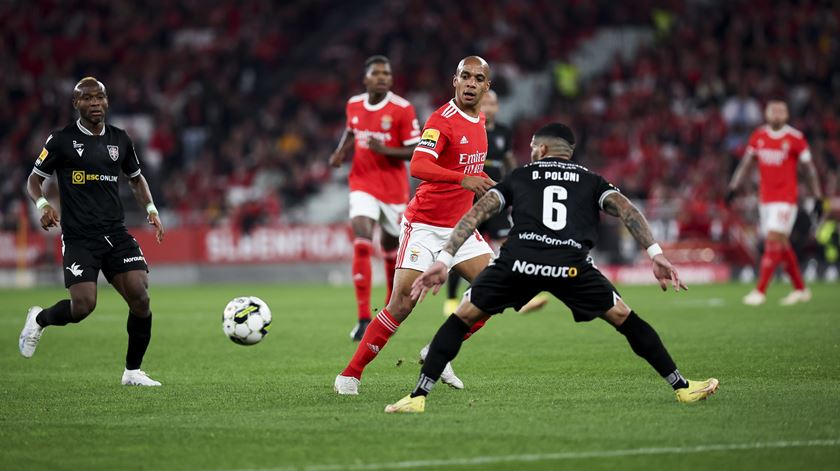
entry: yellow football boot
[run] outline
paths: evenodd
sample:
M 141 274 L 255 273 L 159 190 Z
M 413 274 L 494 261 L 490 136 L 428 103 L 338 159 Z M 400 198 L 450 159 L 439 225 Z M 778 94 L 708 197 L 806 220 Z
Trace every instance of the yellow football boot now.
M 385 413 L 422 413 L 425 409 L 425 404 L 426 396 L 411 397 L 409 394 L 394 404 L 387 405 L 385 409 Z
M 708 397 L 716 392 L 719 386 L 719 380 L 714 378 L 710 378 L 704 381 L 697 381 L 687 380 L 689 384 L 688 387 L 675 390 L 675 393 L 678 401 L 684 403 L 691 403 L 707 399 Z

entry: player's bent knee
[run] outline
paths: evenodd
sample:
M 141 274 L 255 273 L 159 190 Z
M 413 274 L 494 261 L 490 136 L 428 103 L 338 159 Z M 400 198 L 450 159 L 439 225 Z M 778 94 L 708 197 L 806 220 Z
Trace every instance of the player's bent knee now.
M 615 305 L 602 316 L 607 322 L 616 327 L 622 325 L 629 315 L 632 310 L 620 300 Z
M 96 304 L 96 299 L 89 297 L 81 297 L 79 298 L 75 298 L 71 300 L 71 312 L 72 322 L 80 322 L 95 310 Z
M 456 311 L 455 315 L 461 319 L 466 324 L 471 327 L 479 321 L 488 317 L 488 315 L 470 302 L 465 300 L 460 305 Z
M 150 316 L 150 298 L 147 292 L 143 290 L 143 292 L 136 296 L 132 298 L 129 302 L 130 309 L 133 314 L 139 317 L 144 318 Z
M 415 302 L 411 299 L 410 295 L 402 293 L 397 293 L 397 295 L 391 297 L 390 301 L 387 307 L 388 311 L 395 320 L 402 322 L 408 316 L 415 306 Z

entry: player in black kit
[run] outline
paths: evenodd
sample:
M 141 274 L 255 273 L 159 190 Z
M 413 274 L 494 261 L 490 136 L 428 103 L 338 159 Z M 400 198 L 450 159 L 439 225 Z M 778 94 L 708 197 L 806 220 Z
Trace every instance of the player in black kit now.
M 40 224 L 45 231 L 61 223 L 64 280 L 71 296 L 46 309 L 37 306 L 30 308 L 19 341 L 20 353 L 28 359 L 33 355 L 46 326 L 61 326 L 82 321 L 95 309 L 97 295 L 96 281 L 100 270 L 127 302 L 129 309 L 127 324 L 128 340 L 125 368 L 121 381 L 122 385 L 160 386 L 159 382 L 148 377 L 140 368 L 146 350 L 150 341 L 152 317 L 148 292 L 148 268 L 140 246 L 124 227 L 124 213 L 118 192 L 119 172 L 125 173 L 137 201 L 147 211 L 149 223 L 155 227 L 158 242 L 163 240 L 164 231 L 132 142 L 124 130 L 105 124 L 108 102 L 105 86 L 94 77 L 85 77 L 74 87 L 73 106 L 79 113 L 79 119 L 49 136 L 27 182 L 28 194 L 41 212 Z M 43 181 L 54 174 L 58 184 L 61 205 L 61 219 L 42 191 Z
M 433 340 L 414 391 L 396 403 L 386 407 L 386 412 L 407 413 L 425 411 L 425 397 L 436 383 L 445 364 L 454 359 L 470 326 L 509 307 L 519 308 L 541 290 L 549 292 L 569 306 L 577 323 L 601 318 L 613 325 L 628 341 L 634 352 L 646 360 L 673 387 L 680 402 L 693 402 L 707 398 L 718 389 L 719 380 L 689 381 L 681 375 L 655 330 L 626 305 L 615 288 L 592 263 L 589 252 L 596 242 L 600 211 L 621 218 L 627 229 L 647 251 L 652 260 L 653 273 L 664 291 L 671 282 L 675 290 L 687 289 L 653 237 L 647 222 L 634 205 L 602 177 L 571 161 L 575 140 L 572 131 L 564 124 L 554 123 L 537 130 L 532 141 L 532 163 L 515 170 L 484 196 L 459 222 L 436 261 L 412 286 L 412 297 L 422 299 L 430 288 L 435 294 L 445 280 L 453 254 L 481 222 L 509 206 L 513 208 L 514 225 L 500 255 L 474 281 L 470 293 L 438 331 Z

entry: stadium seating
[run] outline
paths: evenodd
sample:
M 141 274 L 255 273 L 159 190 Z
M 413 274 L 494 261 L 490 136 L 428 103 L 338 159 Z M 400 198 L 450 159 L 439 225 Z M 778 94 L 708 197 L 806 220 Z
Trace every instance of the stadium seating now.
M 277 4 L 257 1 L 173 4 L 162 0 L 137 4 L 99 0 L 76 5 L 40 0 L 21 11 L 11 2 L 0 5 L 3 74 L 0 84 L 0 160 L 7 178 L 0 188 L 0 227 L 15 228 L 22 184 L 48 131 L 73 119 L 68 97 L 73 84 L 82 75 L 95 75 L 108 84 L 114 120 L 132 130 L 142 147 L 157 199 L 182 225 L 247 221 L 248 225 L 284 221 L 288 212 L 332 177 L 324 162 L 342 129 L 344 99 L 361 90 L 361 62 L 372 53 L 385 53 L 393 59 L 397 91 L 411 98 L 422 118 L 451 95 L 450 70 L 464 54 L 478 53 L 497 67 L 527 73 L 550 73 L 554 64 L 567 58 L 579 41 L 605 25 L 642 25 L 654 30 L 657 40 L 630 60 L 616 59 L 604 73 L 573 88 L 554 88 L 547 115 L 515 122 L 517 158 L 526 161 L 528 136 L 541 123 L 556 118 L 570 120 L 579 135 L 578 158 L 617 183 L 629 195 L 683 214 L 679 223 L 686 233 L 714 238 L 714 221 L 727 223 L 720 204 L 727 177 L 750 129 L 762 119 L 755 111 L 768 96 L 783 96 L 791 102 L 793 124 L 808 135 L 823 176 L 833 175 L 840 151 L 838 15 L 825 1 L 795 7 L 793 2 L 725 2 L 712 7 L 700 2 L 642 2 L 632 8 L 609 2 L 501 2 L 426 0 L 366 2 L 355 8 L 338 8 L 323 0 Z M 494 86 L 503 97 L 511 85 L 500 77 Z M 725 51 L 704 38 L 722 36 Z

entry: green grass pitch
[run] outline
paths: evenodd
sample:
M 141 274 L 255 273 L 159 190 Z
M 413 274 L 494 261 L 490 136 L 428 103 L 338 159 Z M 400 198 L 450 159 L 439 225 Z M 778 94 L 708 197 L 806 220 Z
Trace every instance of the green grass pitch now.
M 110 287 L 101 287 L 96 312 L 82 324 L 48 328 L 33 359 L 20 358 L 15 345 L 29 304 L 49 305 L 64 296 L 62 288 L 0 292 L 0 469 L 100 470 L 132 469 L 228 471 L 232 470 L 455 469 L 840 469 L 840 285 L 813 285 L 814 301 L 791 309 L 777 306 L 788 286 L 772 284 L 767 305 L 757 308 L 743 307 L 739 301 L 750 285 L 693 286 L 687 293 L 661 293 L 656 287 L 623 287 L 624 299 L 658 331 L 684 374 L 691 378 L 719 377 L 722 389 L 706 403 L 679 405 L 668 387 L 645 362 L 632 353 L 624 338 L 602 321 L 576 325 L 567 310 L 554 299 L 546 310 L 525 317 L 509 310 L 466 343 L 453 367 L 467 385 L 461 392 L 439 385 L 429 398 L 425 415 L 389 417 L 382 408 L 410 391 L 418 372 L 417 353 L 443 321 L 440 297 L 425 300 L 366 371 L 358 397 L 337 397 L 331 382 L 355 350 L 347 335 L 355 320 L 352 289 L 315 286 L 225 285 L 194 287 L 152 287 L 153 339 L 142 368 L 164 384 L 162 388 L 127 388 L 119 385 L 126 345 L 125 306 Z M 259 295 L 272 307 L 274 318 L 273 330 L 260 345 L 239 347 L 223 336 L 220 319 L 225 302 L 237 295 Z M 374 299 L 381 299 L 384 289 L 374 289 Z

